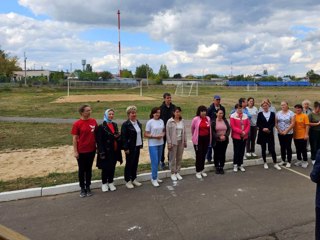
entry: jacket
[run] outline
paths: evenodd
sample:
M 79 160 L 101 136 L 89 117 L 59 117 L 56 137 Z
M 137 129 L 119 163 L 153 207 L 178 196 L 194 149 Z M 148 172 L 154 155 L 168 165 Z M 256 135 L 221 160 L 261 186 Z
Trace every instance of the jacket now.
M 239 139 L 237 140 L 243 139 L 247 139 L 248 137 L 249 132 L 250 128 L 250 122 L 249 118 L 247 114 L 243 113 L 242 119 L 243 123 L 243 130 L 245 133 L 245 135 L 242 139 L 241 137 L 242 129 L 241 124 L 241 120 L 237 112 L 234 112 L 230 117 L 230 126 L 232 130 L 232 131 L 231 135 L 233 139 Z
M 99 169 L 105 168 L 108 166 L 107 163 L 109 161 L 114 161 L 114 162 L 118 161 L 122 164 L 121 143 L 121 139 L 118 128 L 117 124 L 113 122 L 112 123 L 115 131 L 112 134 L 111 130 L 106 123 L 107 122 L 103 122 L 102 124 L 98 126 L 97 134 L 96 135 L 96 139 L 98 151 L 97 160 L 97 164 L 96 164 Z M 117 149 L 115 149 L 115 141 L 117 145 Z
M 121 129 L 121 133 L 122 147 L 124 151 L 128 150 L 133 149 L 136 147 L 136 143 L 137 133 L 133 125 L 129 119 L 123 123 Z M 141 136 L 142 142 L 141 149 L 143 146 L 143 138 L 142 129 L 142 125 L 137 119 L 137 123 L 141 130 Z
M 199 131 L 199 126 L 201 122 L 201 118 L 198 116 L 197 116 L 192 119 L 191 128 L 192 137 L 192 141 L 194 145 L 198 145 Z M 209 145 L 211 145 L 212 135 L 211 128 L 211 124 L 210 126 L 210 131 L 209 129 L 210 136 L 210 140 Z M 206 116 L 208 122 L 210 123 L 210 117 Z
M 310 174 L 310 177 L 313 182 L 317 183 L 316 196 L 316 207 L 320 208 L 320 149 L 317 151 L 315 163 L 312 170 Z
M 216 119 L 211 122 L 212 139 L 212 144 L 211 142 L 212 147 L 216 147 L 215 146 L 218 139 L 218 136 L 216 130 Z M 227 127 L 227 130 L 225 135 L 227 144 L 229 143 L 229 137 L 231 129 L 230 126 L 229 121 L 228 123 L 227 119 L 223 118 L 223 120 L 225 123 Z
M 211 120 L 212 121 L 216 119 L 216 115 L 217 111 L 214 104 L 212 103 L 209 107 L 207 113 L 208 117 L 209 116 Z M 220 104 L 219 108 L 223 111 L 224 115 L 224 119 L 226 116 L 225 108 Z
M 270 112 L 270 116 L 269 121 L 267 121 L 263 114 L 263 112 L 259 112 L 258 114 L 257 121 L 257 127 L 259 128 L 257 140 L 257 144 L 261 144 L 266 143 L 274 144 L 274 132 L 273 130 L 275 126 L 275 114 L 274 112 Z M 264 128 L 268 128 L 270 132 L 268 133 L 267 133 L 261 130 Z
M 166 126 L 166 138 L 167 144 L 176 145 L 177 145 L 177 136 L 176 131 L 177 123 L 175 122 L 173 118 L 170 118 L 167 123 Z M 186 129 L 185 124 L 183 119 L 181 119 L 181 123 L 182 122 L 184 127 L 183 129 L 181 138 L 184 146 L 187 146 L 187 142 Z
M 175 108 L 175 105 L 171 103 L 169 107 L 167 107 L 165 103 L 164 101 L 160 107 L 160 120 L 161 118 L 164 122 L 165 127 L 167 123 L 167 122 L 172 116 L 172 114 Z

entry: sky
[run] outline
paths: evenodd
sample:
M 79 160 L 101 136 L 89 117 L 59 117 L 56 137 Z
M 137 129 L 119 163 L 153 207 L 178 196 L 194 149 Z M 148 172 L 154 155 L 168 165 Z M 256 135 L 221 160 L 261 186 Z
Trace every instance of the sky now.
M 0 0 L 0 48 L 13 56 L 19 57 L 20 66 L 23 67 L 24 51 L 27 57 L 27 69 L 69 70 L 82 69 L 81 60 L 85 59 L 93 67 L 93 71 L 103 71 L 118 72 L 118 33 L 117 10 L 121 12 L 121 67 L 135 72 L 136 67 L 147 63 L 157 74 L 161 64 L 166 64 L 171 75 L 178 73 L 185 75 L 191 74 L 200 76 L 211 73 L 222 75 L 249 75 L 262 73 L 265 68 L 270 75 L 281 76 L 286 75 L 305 76 L 306 72 L 311 69 L 320 74 L 320 0 L 222 0 L 187 0 L 96 0 L 90 1 L 74 0 L 70 1 L 60 0 Z

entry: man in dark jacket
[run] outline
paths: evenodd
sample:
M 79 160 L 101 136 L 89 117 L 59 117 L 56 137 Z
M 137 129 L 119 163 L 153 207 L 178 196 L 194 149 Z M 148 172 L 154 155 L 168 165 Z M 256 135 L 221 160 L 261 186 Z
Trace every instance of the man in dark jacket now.
M 176 105 L 172 104 L 171 94 L 169 93 L 164 93 L 163 96 L 163 100 L 164 100 L 161 106 L 160 107 L 160 120 L 161 118 L 164 122 L 165 127 L 167 123 L 167 122 L 172 116 L 172 114 L 175 108 L 175 106 Z M 165 135 L 163 139 L 164 141 L 162 153 L 161 162 L 161 166 L 162 170 L 165 169 L 165 162 L 164 164 L 165 158 L 165 149 L 166 141 L 166 137 Z
M 209 116 L 211 120 L 211 122 L 215 120 L 216 119 L 216 115 L 219 109 L 221 109 L 222 110 L 224 114 L 224 119 L 225 117 L 225 108 L 219 103 L 221 103 L 221 99 L 219 95 L 214 95 L 213 99 L 213 103 L 209 106 L 207 114 L 207 116 Z M 212 156 L 213 151 L 212 150 L 212 146 L 208 146 L 207 154 L 206 157 L 208 161 L 209 164 L 213 163 L 212 160 L 213 157 Z
M 317 152 L 316 157 L 315 164 L 314 164 L 312 172 L 310 173 L 310 177 L 313 182 L 317 183 L 316 195 L 316 199 L 315 204 L 316 205 L 315 209 L 316 215 L 315 234 L 315 238 L 316 240 L 320 240 L 320 148 Z

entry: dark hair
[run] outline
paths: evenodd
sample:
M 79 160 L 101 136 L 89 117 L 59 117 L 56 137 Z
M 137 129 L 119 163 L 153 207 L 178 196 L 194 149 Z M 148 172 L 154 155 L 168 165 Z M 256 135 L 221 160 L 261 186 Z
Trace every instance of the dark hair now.
M 225 115 L 223 110 L 221 108 L 217 110 L 217 114 L 220 110 L 221 111 L 223 112 L 223 115 Z
M 197 109 L 196 116 L 200 116 L 200 112 L 206 111 L 207 113 L 207 107 L 203 105 L 200 105 Z
M 177 110 L 181 112 L 182 111 L 180 107 L 179 106 L 175 106 L 172 113 L 172 117 L 174 118 L 175 116 L 174 112 L 175 114 L 175 110 L 176 112 Z M 181 115 L 179 119 L 181 120 L 182 119 Z
M 159 109 L 160 111 L 160 107 L 155 107 L 153 108 L 152 109 L 149 117 L 150 117 L 151 120 L 153 118 L 153 114 L 155 114 Z
M 167 96 L 171 97 L 171 94 L 167 92 L 163 94 L 163 98 L 164 100 Z
M 304 109 L 303 108 L 301 104 L 297 104 L 293 107 L 296 108 Z
M 252 99 L 254 102 L 254 98 L 252 97 L 248 97 L 247 102 L 248 102 Z
M 238 101 L 241 106 L 243 105 L 241 104 L 247 100 L 244 98 L 240 98 Z
M 91 109 L 91 106 L 87 104 L 83 104 L 85 105 L 81 105 L 78 110 L 78 111 L 81 115 L 84 111 L 86 107 L 90 107 Z
M 316 108 L 320 107 L 320 103 L 317 101 L 315 101 L 314 104 L 314 108 Z
M 242 107 L 240 103 L 235 104 L 235 107 L 234 107 L 236 111 L 239 107 L 243 108 Z

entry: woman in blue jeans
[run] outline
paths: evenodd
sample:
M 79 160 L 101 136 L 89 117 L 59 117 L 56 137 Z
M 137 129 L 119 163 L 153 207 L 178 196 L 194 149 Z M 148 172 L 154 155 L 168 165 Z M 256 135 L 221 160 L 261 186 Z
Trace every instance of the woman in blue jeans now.
M 165 127 L 164 123 L 162 119 L 160 119 L 160 109 L 159 107 L 155 107 L 151 110 L 150 119 L 147 123 L 144 135 L 148 140 L 149 153 L 151 161 L 151 169 L 152 171 L 151 182 L 154 187 L 159 187 L 159 183 L 163 182 L 158 177 L 158 167 L 162 156 L 163 142 L 164 144 L 163 138 L 165 134 Z

